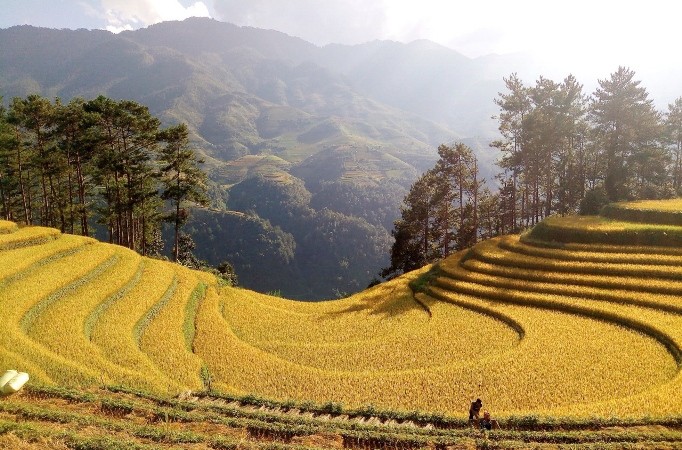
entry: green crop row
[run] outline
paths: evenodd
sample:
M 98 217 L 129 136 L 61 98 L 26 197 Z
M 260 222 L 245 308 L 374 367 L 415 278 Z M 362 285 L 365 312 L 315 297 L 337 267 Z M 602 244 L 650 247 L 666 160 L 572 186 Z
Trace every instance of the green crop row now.
M 675 201 L 676 209 L 662 209 L 660 202 L 657 202 L 656 207 L 653 207 L 650 202 L 630 202 L 609 204 L 603 207 L 600 213 L 601 216 L 620 221 L 679 226 L 682 226 L 682 204 L 679 199 Z
M 72 291 L 90 282 L 114 266 L 119 257 L 114 254 L 85 275 L 61 287 L 42 299 L 42 300 L 34 304 L 21 318 L 19 323 L 22 330 L 26 332 L 30 329 L 32 325 L 37 318 L 44 310 L 57 301 L 67 293 Z
M 141 373 L 138 368 L 128 368 L 111 361 L 90 338 L 85 332 L 84 328 L 92 311 L 112 297 L 118 297 L 121 292 L 127 290 L 140 271 L 142 258 L 135 252 L 119 247 L 114 247 L 117 258 L 115 264 L 86 283 L 62 296 L 43 311 L 26 330 L 26 335 L 49 350 L 99 374 L 102 380 L 111 382 L 117 380 L 122 383 L 140 384 L 146 386 L 154 386 L 156 380 L 145 373 Z M 65 374 L 67 380 L 70 374 Z
M 161 426 L 138 425 L 131 422 L 89 415 L 33 407 L 29 405 L 0 405 L 0 411 L 17 416 L 21 419 L 21 423 L 0 420 L 0 434 L 11 432 L 16 435 L 30 439 L 47 436 L 66 443 L 68 447 L 81 450 L 155 450 L 179 445 L 183 446 L 203 443 L 215 449 L 259 448 L 288 449 L 302 448 L 278 443 L 267 444 L 249 443 L 242 440 L 219 435 L 186 431 L 177 431 Z M 67 431 L 54 431 L 54 427 L 43 427 L 43 422 L 63 424 L 74 424 L 88 429 L 87 437 L 79 432 Z M 92 435 L 93 429 L 98 430 L 98 434 Z M 152 441 L 146 445 L 145 441 Z M 121 434 L 128 436 L 123 438 Z
M 641 224 L 626 222 L 616 222 L 606 218 L 594 216 L 571 216 L 563 217 L 553 216 L 547 218 L 535 226 L 529 233 L 531 239 L 547 242 L 596 244 L 675 247 L 679 248 L 682 244 L 682 227 L 661 225 Z
M 45 265 L 55 262 L 64 257 L 80 252 L 89 248 L 95 241 L 88 239 L 84 239 L 73 236 L 65 235 L 60 238 L 40 246 L 32 247 L 27 247 L 11 250 L 4 251 L 0 253 L 0 278 L 2 283 L 6 285 L 20 280 L 28 275 L 33 271 Z
M 450 269 L 443 263 L 443 270 L 447 275 L 458 279 L 475 280 L 501 288 L 533 292 L 544 294 L 554 294 L 599 300 L 621 304 L 630 304 L 678 314 L 682 314 L 682 306 L 677 296 L 663 295 L 655 295 L 641 292 L 640 287 L 645 279 L 626 279 L 614 277 L 608 277 L 526 269 L 521 269 L 511 266 L 502 266 L 486 263 L 476 260 L 468 260 L 460 266 L 468 272 L 461 272 L 456 268 Z
M 152 401 L 152 406 L 141 404 L 136 400 L 119 400 L 89 393 L 75 393 L 61 388 L 39 387 L 31 389 L 31 396 L 64 398 L 70 401 L 97 403 L 113 415 L 128 414 L 150 417 L 153 423 L 187 423 L 206 422 L 247 429 L 253 437 L 287 440 L 295 436 L 303 436 L 321 432 L 339 434 L 347 445 L 379 447 L 411 447 L 415 444 L 431 444 L 437 447 L 457 445 L 464 439 L 481 439 L 495 443 L 512 441 L 559 444 L 618 443 L 661 443 L 680 442 L 682 438 L 682 417 L 630 420 L 612 418 L 568 419 L 545 418 L 534 416 L 513 416 L 501 421 L 502 428 L 484 436 L 479 432 L 469 427 L 465 420 L 459 419 L 449 424 L 431 422 L 429 427 L 398 427 L 394 425 L 366 424 L 354 423 L 349 420 L 331 420 L 306 416 L 295 417 L 285 414 L 279 414 L 194 402 L 184 402 L 139 391 L 110 387 L 110 391 L 124 393 Z
M 651 251 L 652 247 L 632 247 L 619 253 L 614 251 L 607 252 L 600 246 L 585 246 L 580 249 L 567 246 L 547 247 L 538 242 L 513 236 L 505 236 L 495 239 L 499 248 L 521 255 L 567 261 L 620 264 L 669 265 L 682 265 L 682 254 L 658 254 Z
M 502 448 L 532 444 L 588 445 L 613 444 L 642 444 L 658 446 L 675 445 L 682 440 L 682 434 L 676 430 L 622 430 L 568 431 L 564 430 L 550 431 L 521 431 L 506 428 L 487 433 L 468 428 L 461 430 L 434 430 L 432 435 L 423 434 L 419 429 L 409 430 L 395 430 L 391 426 L 375 429 L 351 429 L 330 431 L 340 435 L 346 448 L 421 448 L 431 446 L 438 448 L 455 446 L 474 441 L 479 448 Z M 139 440 L 168 445 L 207 443 L 212 448 L 232 448 L 238 441 L 233 438 L 216 437 L 202 433 L 168 429 L 163 424 L 140 426 L 112 418 L 73 413 L 21 404 L 0 407 L 0 411 L 22 418 L 22 423 L 4 421 L 0 423 L 0 434 L 11 432 L 20 436 L 31 437 L 52 435 L 71 444 L 78 442 L 84 448 L 156 448 L 151 444 L 144 444 Z M 241 420 L 237 425 L 246 429 L 252 438 L 289 442 L 293 437 L 310 435 L 320 431 L 317 427 L 282 427 L 275 423 L 255 423 Z M 112 446 L 114 441 L 100 435 L 84 437 L 72 432 L 47 432 L 39 429 L 41 422 L 77 425 L 117 433 L 117 446 Z M 119 404 L 113 403 L 102 410 L 106 414 L 108 408 L 122 408 Z M 181 414 L 182 422 L 192 422 L 191 416 Z M 293 448 L 285 444 L 274 444 L 281 448 Z M 172 416 L 165 414 L 164 419 L 173 420 Z M 122 438 L 121 433 L 127 434 L 130 438 Z M 218 424 L 221 420 L 217 419 L 212 422 Z M 198 415 L 195 419 L 206 419 Z
M 360 431 L 366 433 L 377 433 L 383 430 L 414 429 L 413 433 L 428 436 L 441 433 L 446 429 L 467 429 L 467 423 L 465 419 L 430 413 L 380 410 L 370 407 L 358 409 L 343 409 L 339 404 L 327 404 L 317 405 L 311 402 L 300 403 L 292 402 L 279 402 L 260 398 L 252 395 L 237 397 L 216 393 L 197 393 L 205 402 L 185 402 L 169 399 L 152 394 L 119 387 L 107 387 L 110 391 L 129 393 L 148 399 L 171 409 L 163 409 L 163 416 L 175 420 L 184 421 L 205 419 L 210 416 L 202 416 L 200 411 L 209 411 L 218 415 L 236 418 L 244 418 L 258 422 L 273 424 L 273 428 L 263 428 L 264 432 L 278 430 L 284 434 L 309 434 L 322 430 L 327 432 L 352 431 Z M 355 422 L 356 418 L 368 419 L 373 418 L 383 421 L 410 422 L 418 426 L 383 425 Z M 333 417 L 344 416 L 345 420 L 329 420 L 321 417 L 329 414 Z M 295 409 L 301 412 L 300 416 L 286 413 Z M 267 404 L 271 409 L 250 409 L 243 406 L 264 408 Z M 426 424 L 435 425 L 438 429 L 426 428 Z M 231 406 L 235 401 L 242 406 Z M 192 417 L 185 412 L 195 412 Z M 244 422 L 253 427 L 254 423 Z M 229 422 L 234 425 L 242 422 Z M 215 403 L 209 400 L 219 400 Z M 262 428 L 262 424 L 255 424 Z
M 133 329 L 133 336 L 139 349 L 142 336 L 148 326 L 165 306 L 175 294 L 176 288 L 177 290 L 178 281 L 177 277 L 174 277 L 172 282 L 168 287 L 162 297 L 148 310 L 146 314 L 137 321 Z
M 121 299 L 129 293 L 141 280 L 144 269 L 144 261 L 141 261 L 134 275 L 130 278 L 128 282 L 118 290 L 103 301 L 98 303 L 95 308 L 90 311 L 84 323 L 84 333 L 88 340 L 92 340 L 92 333 L 96 324 L 100 318 L 115 302 Z
M 13 352 L 19 357 L 32 365 L 38 366 L 42 370 L 35 372 L 41 379 L 54 381 L 68 379 L 75 383 L 87 380 L 91 382 L 99 376 L 87 368 L 78 365 L 67 358 L 48 349 L 28 336 L 21 326 L 23 321 L 30 324 L 39 317 L 43 307 L 36 306 L 43 303 L 44 307 L 73 292 L 73 289 L 63 289 L 67 286 L 74 287 L 87 284 L 82 281 L 90 273 L 108 265 L 114 254 L 115 246 L 89 246 L 86 259 L 80 251 L 30 270 L 25 276 L 10 283 L 4 284 L 0 293 L 0 308 L 3 312 L 3 331 L 0 335 L 0 345 Z M 44 280 L 51 280 L 47 284 Z
M 146 259 L 144 265 L 140 280 L 121 297 L 111 304 L 99 317 L 92 330 L 91 342 L 99 348 L 104 356 L 112 362 L 120 366 L 135 370 L 154 380 L 156 384 L 165 386 L 163 392 L 180 391 L 180 386 L 174 386 L 170 379 L 156 367 L 139 346 L 139 335 L 135 335 L 136 331 L 136 326 L 154 305 L 164 298 L 170 298 L 177 284 L 177 279 L 174 271 L 170 265 L 161 261 Z
M 129 402 L 103 399 L 99 401 L 99 414 L 88 414 L 72 412 L 59 408 L 39 406 L 23 402 L 12 402 L 0 404 L 0 412 L 17 417 L 23 422 L 44 422 L 74 425 L 90 429 L 97 428 L 104 434 L 116 433 L 117 437 L 124 434 L 132 438 L 164 445 L 184 445 L 205 443 L 211 448 L 235 448 L 244 444 L 243 440 L 222 435 L 180 430 L 170 428 L 164 425 L 171 422 L 184 423 L 196 423 L 201 422 L 248 430 L 253 437 L 269 437 L 285 442 L 296 436 L 305 436 L 315 433 L 316 427 L 263 422 L 248 419 L 234 420 L 193 414 L 160 409 L 139 409 Z M 150 419 L 151 425 L 140 425 L 128 419 L 129 414 L 143 414 Z M 273 443 L 271 448 L 297 448 L 291 446 Z M 249 446 L 261 448 L 261 443 L 245 443 Z M 138 441 L 123 439 L 123 442 L 138 443 Z M 16 431 L 16 427 L 7 427 L 7 431 Z M 57 433 L 54 437 L 63 438 L 63 434 Z M 114 446 L 105 448 L 127 448 Z M 157 447 L 141 446 L 145 449 Z M 105 436 L 98 436 L 96 442 Z M 0 433 L 4 432 L 0 425 Z
M 198 388 L 202 386 L 200 375 L 202 364 L 201 359 L 188 349 L 183 328 L 185 324 L 187 304 L 195 291 L 202 283 L 197 272 L 176 265 L 171 267 L 175 271 L 179 281 L 175 292 L 162 307 L 154 311 L 154 319 L 149 321 L 141 336 L 140 343 L 140 349 L 158 369 L 176 384 L 190 388 Z
M 207 285 L 203 283 L 199 283 L 192 293 L 185 307 L 185 319 L 183 323 L 183 333 L 186 345 L 188 351 L 193 352 L 193 346 L 196 333 L 196 322 L 197 312 L 200 307 L 202 302 L 206 295 Z
M 21 441 L 30 442 L 44 442 L 46 438 L 56 445 L 62 442 L 64 447 L 77 450 L 161 450 L 160 445 L 144 444 L 127 439 L 120 436 L 84 435 L 76 431 L 54 431 L 53 427 L 42 424 L 43 423 L 24 420 L 17 422 L 0 419 L 0 436 L 10 434 L 16 437 L 10 444 L 21 446 Z

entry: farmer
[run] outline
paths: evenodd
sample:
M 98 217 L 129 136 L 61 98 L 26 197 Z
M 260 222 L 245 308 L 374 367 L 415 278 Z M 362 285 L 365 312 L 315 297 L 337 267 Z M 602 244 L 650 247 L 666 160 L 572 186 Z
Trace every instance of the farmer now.
M 479 418 L 481 407 L 482 409 L 482 402 L 480 398 L 477 398 L 475 401 L 471 402 L 469 412 L 469 422 L 472 423 L 476 424 Z
M 485 430 L 489 431 L 493 429 L 499 429 L 500 427 L 498 421 L 494 419 L 491 419 L 490 413 L 488 411 L 484 411 L 483 417 L 479 422 L 481 430 Z

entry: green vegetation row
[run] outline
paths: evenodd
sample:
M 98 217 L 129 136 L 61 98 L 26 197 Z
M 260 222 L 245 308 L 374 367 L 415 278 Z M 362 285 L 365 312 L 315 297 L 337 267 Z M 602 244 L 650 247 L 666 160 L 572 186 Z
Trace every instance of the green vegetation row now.
M 5 415 L 21 419 L 20 423 L 5 420 L 0 425 L 0 434 L 12 433 L 23 439 L 49 436 L 76 448 L 164 448 L 169 445 L 204 443 L 211 448 L 237 448 L 245 444 L 250 448 L 303 448 L 293 444 L 294 439 L 315 435 L 338 436 L 344 446 L 351 448 L 421 448 L 425 446 L 441 447 L 472 444 L 479 448 L 504 448 L 510 446 L 521 449 L 528 444 L 553 444 L 586 446 L 611 444 L 652 446 L 661 445 L 675 445 L 682 440 L 682 433 L 677 429 L 682 423 L 679 418 L 655 421 L 622 421 L 560 422 L 544 421 L 532 416 L 505 420 L 503 430 L 486 433 L 469 428 L 465 421 L 451 425 L 447 429 L 402 427 L 389 424 L 362 424 L 349 421 L 296 417 L 209 403 L 158 398 L 152 394 L 111 387 L 108 391 L 83 392 L 34 385 L 27 392 L 28 401 L 19 398 L 0 403 L 0 409 Z M 236 430 L 244 430 L 249 437 L 247 441 L 237 439 L 228 431 L 219 435 L 185 430 L 185 425 L 204 423 Z M 45 423 L 101 429 L 103 433 L 117 433 L 117 441 L 103 436 L 84 436 L 72 431 L 45 430 Z M 80 405 L 76 412 L 59 407 L 49 399 L 67 400 L 71 405 Z M 132 417 L 146 417 L 146 424 L 138 424 Z M 242 397 L 243 404 L 254 404 L 246 397 Z M 612 427 L 626 427 L 619 431 Z
M 658 201 L 646 201 L 646 200 L 630 202 L 612 203 L 603 207 L 600 214 L 605 217 L 615 220 L 631 222 L 678 226 L 682 226 L 682 201 L 679 199 L 673 199 L 664 202 Z

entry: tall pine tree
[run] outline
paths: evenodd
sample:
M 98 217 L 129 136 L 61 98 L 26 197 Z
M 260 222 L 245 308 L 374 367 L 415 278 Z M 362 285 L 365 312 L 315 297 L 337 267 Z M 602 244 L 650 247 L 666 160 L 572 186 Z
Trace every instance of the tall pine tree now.
M 666 133 L 666 140 L 670 154 L 671 162 L 672 187 L 675 195 L 682 196 L 682 97 L 678 97 L 674 103 L 668 105 L 668 110 L 665 121 Z
M 486 198 L 487 193 L 484 181 L 479 179 L 477 161 L 471 149 L 462 143 L 453 146 L 441 145 L 438 150 L 440 158 L 434 167 L 422 175 L 411 187 L 403 202 L 400 219 L 395 222 L 392 234 L 395 240 L 391 250 L 391 265 L 380 273 L 383 278 L 390 278 L 418 268 L 447 256 L 453 252 L 473 245 L 481 234 L 479 218 L 483 213 L 486 220 L 485 225 L 490 231 L 490 211 L 481 208 L 490 208 L 494 201 L 492 197 Z
M 167 216 L 167 220 L 174 225 L 174 234 L 173 257 L 177 262 L 180 255 L 180 232 L 188 217 L 187 211 L 182 207 L 185 202 L 192 202 L 205 205 L 207 201 L 206 192 L 206 174 L 198 167 L 203 161 L 199 160 L 194 152 L 189 146 L 189 131 L 185 124 L 180 125 L 163 130 L 159 135 L 159 139 L 165 143 L 160 152 L 161 176 L 163 187 L 161 197 L 171 202 L 171 213 Z
M 660 141 L 662 136 L 661 117 L 654 107 L 645 88 L 640 86 L 640 81 L 634 80 L 635 74 L 631 69 L 621 67 L 608 79 L 599 81 L 599 86 L 594 93 L 590 109 L 590 116 L 593 126 L 593 137 L 605 170 L 603 177 L 604 188 L 610 201 L 614 201 L 657 196 L 662 194 L 659 183 L 665 176 L 665 155 L 661 147 Z

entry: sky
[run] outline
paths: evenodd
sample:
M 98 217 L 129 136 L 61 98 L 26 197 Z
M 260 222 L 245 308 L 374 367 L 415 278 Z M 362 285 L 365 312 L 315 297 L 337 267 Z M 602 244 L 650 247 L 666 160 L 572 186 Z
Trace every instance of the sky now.
M 621 65 L 631 68 L 653 96 L 664 98 L 682 96 L 682 57 L 679 20 L 682 16 L 682 2 L 674 0 L 433 0 L 98 0 L 0 0 L 0 28 L 24 24 L 54 28 L 106 29 L 113 32 L 144 27 L 164 20 L 181 20 L 191 16 L 209 17 L 231 23 L 281 31 L 321 46 L 330 43 L 355 44 L 381 39 L 409 42 L 419 39 L 429 39 L 473 58 L 493 54 L 524 53 L 536 61 L 538 74 L 558 80 L 571 73 L 587 86 L 596 85 L 597 79 L 605 79 Z

